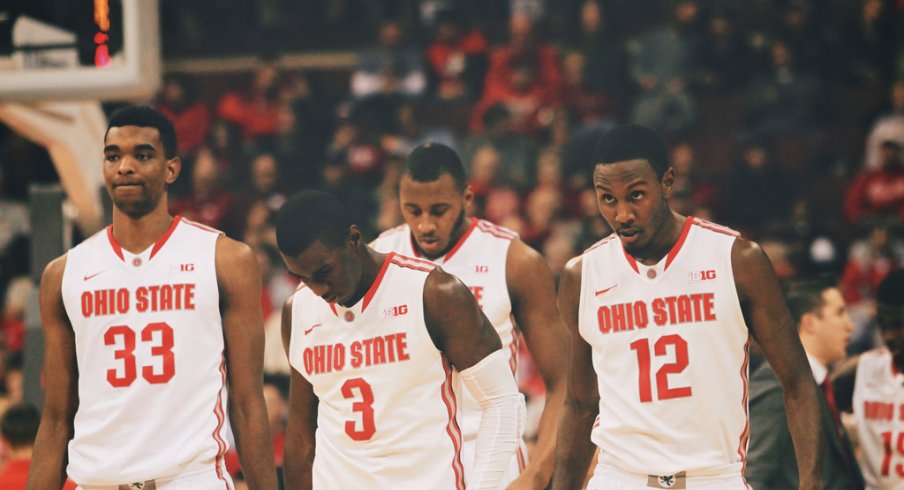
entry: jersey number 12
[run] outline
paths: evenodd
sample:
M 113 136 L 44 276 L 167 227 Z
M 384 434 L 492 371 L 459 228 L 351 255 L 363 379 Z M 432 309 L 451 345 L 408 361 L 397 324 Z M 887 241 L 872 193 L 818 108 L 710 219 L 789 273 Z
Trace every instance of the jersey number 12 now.
M 680 336 L 676 334 L 671 334 L 659 338 L 654 345 L 654 353 L 656 357 L 667 356 L 667 346 L 674 346 L 675 361 L 664 364 L 657 370 L 656 377 L 657 399 L 662 400 L 692 396 L 691 387 L 669 387 L 668 375 L 684 372 L 689 363 L 687 342 Z M 648 339 L 644 338 L 635 341 L 630 344 L 630 348 L 636 351 L 639 367 L 639 389 L 640 401 L 645 403 L 653 401 L 651 382 L 651 357 Z

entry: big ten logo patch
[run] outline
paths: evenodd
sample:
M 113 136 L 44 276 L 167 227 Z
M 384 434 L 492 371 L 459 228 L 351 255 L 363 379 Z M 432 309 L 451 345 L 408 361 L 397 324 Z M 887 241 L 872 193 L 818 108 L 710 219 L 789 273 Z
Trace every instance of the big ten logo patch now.
M 476 273 L 488 273 L 489 269 L 488 265 L 475 265 L 475 269 L 474 269 Z
M 395 306 L 388 308 L 383 308 L 383 319 L 398 317 L 406 315 L 408 312 L 408 307 L 406 303 L 401 305 Z
M 702 270 L 700 271 L 694 271 L 689 273 L 689 279 L 691 282 L 704 281 L 716 279 L 716 270 Z
M 195 263 L 184 263 L 182 264 L 173 264 L 170 268 L 171 272 L 193 272 L 195 269 Z

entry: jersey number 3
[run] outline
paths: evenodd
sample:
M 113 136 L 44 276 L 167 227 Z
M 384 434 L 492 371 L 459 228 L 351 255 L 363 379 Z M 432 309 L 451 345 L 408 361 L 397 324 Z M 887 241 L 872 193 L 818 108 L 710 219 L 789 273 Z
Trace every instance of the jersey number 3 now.
M 159 344 L 151 346 L 151 356 L 162 357 L 162 371 L 156 374 L 153 366 L 147 365 L 141 368 L 142 377 L 151 384 L 161 384 L 166 383 L 175 375 L 175 363 L 172 349 L 174 344 L 173 329 L 165 322 L 155 322 L 147 325 L 141 330 L 141 341 L 147 343 L 153 342 L 155 333 L 159 332 Z M 114 358 L 123 361 L 121 377 L 116 369 L 107 369 L 107 380 L 114 388 L 129 387 L 135 380 L 137 376 L 137 361 L 134 353 L 136 346 L 136 333 L 130 327 L 123 325 L 117 325 L 109 328 L 104 335 L 104 341 L 106 346 L 116 346 L 118 337 L 122 339 L 122 348 L 114 350 Z
M 657 399 L 662 400 L 692 396 L 691 387 L 669 387 L 668 375 L 680 373 L 685 370 L 689 362 L 687 342 L 676 333 L 659 338 L 654 345 L 654 354 L 658 357 L 667 355 L 667 349 L 670 345 L 674 347 L 675 361 L 670 363 L 663 364 L 656 373 Z M 639 339 L 630 344 L 631 349 L 636 351 L 639 367 L 639 389 L 640 401 L 645 403 L 653 400 L 651 384 L 651 357 L 648 339 Z
M 352 411 L 357 412 L 361 414 L 361 428 L 357 429 L 358 423 L 355 421 L 347 420 L 345 423 L 345 432 L 352 440 L 359 441 L 365 441 L 371 439 L 375 432 L 373 401 L 374 402 L 373 392 L 370 385 L 362 378 L 352 378 L 345 381 L 341 388 L 342 396 L 346 399 L 350 399 L 357 398 L 353 390 L 357 391 L 360 397 L 360 401 L 352 402 Z

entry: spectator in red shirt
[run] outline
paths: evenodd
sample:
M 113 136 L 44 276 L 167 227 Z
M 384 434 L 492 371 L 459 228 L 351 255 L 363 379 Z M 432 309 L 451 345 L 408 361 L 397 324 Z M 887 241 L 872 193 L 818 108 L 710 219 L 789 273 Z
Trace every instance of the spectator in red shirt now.
M 904 164 L 901 153 L 901 145 L 893 141 L 884 141 L 880 148 L 881 169 L 865 170 L 861 172 L 848 189 L 845 196 L 844 208 L 845 214 L 850 221 L 856 222 L 884 215 L 894 216 L 904 220 Z
M 34 443 L 40 421 L 40 414 L 37 408 L 30 404 L 21 404 L 9 407 L 0 420 L 0 434 L 7 450 L 8 458 L 0 467 L 0 487 L 4 490 L 24 490 L 32 458 Z M 74 490 L 77 486 L 67 479 L 62 490 Z
M 177 152 L 183 156 L 188 156 L 205 143 L 211 123 L 210 112 L 205 104 L 195 99 L 194 90 L 187 80 L 177 76 L 170 75 L 165 78 L 163 87 L 154 106 L 167 116 L 173 123 L 176 131 L 178 142 Z
M 464 31 L 460 18 L 450 11 L 444 11 L 437 15 L 433 42 L 426 48 L 426 55 L 435 83 L 436 97 L 441 100 L 473 99 L 480 95 L 486 70 L 488 46 L 487 40 L 479 30 Z
M 231 236 L 236 236 L 235 223 L 229 222 L 233 210 L 234 197 L 222 188 L 216 162 L 211 152 L 205 148 L 199 151 L 192 168 L 192 189 L 186 196 L 172 201 L 170 205 L 171 213 L 175 215 L 181 215 L 187 218 L 224 231 Z
M 512 125 L 517 133 L 534 133 L 546 126 L 552 121 L 552 109 L 560 105 L 563 83 L 561 71 L 556 53 L 551 46 L 540 43 L 535 39 L 532 21 L 523 13 L 514 13 L 510 22 L 510 41 L 507 45 L 494 51 L 491 55 L 483 96 L 472 114 L 471 127 L 472 132 L 477 132 L 483 129 L 483 114 L 490 107 L 502 102 L 512 115 Z
M 219 117 L 237 125 L 241 130 L 246 142 L 250 142 L 263 135 L 275 135 L 278 129 L 279 113 L 281 104 L 279 98 L 279 73 L 278 68 L 273 60 L 262 60 L 255 70 L 250 86 L 246 91 L 230 90 L 219 100 L 217 113 Z

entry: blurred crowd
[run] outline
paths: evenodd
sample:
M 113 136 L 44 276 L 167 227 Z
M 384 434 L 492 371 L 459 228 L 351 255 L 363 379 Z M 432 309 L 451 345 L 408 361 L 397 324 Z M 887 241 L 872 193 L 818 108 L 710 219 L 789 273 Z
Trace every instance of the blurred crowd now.
M 567 260 L 608 233 L 589 184 L 593 143 L 615 124 L 633 122 L 657 129 L 670 145 L 677 179 L 672 208 L 734 227 L 764 246 L 782 280 L 827 273 L 836 275 L 856 325 L 851 353 L 876 346 L 873 300 L 878 283 L 891 268 L 904 264 L 904 39 L 904 0 L 852 0 L 816 1 L 599 0 L 478 2 L 447 0 L 292 2 L 282 0 L 163 2 L 164 52 L 168 58 L 253 52 L 260 56 L 253 69 L 240 75 L 166 73 L 162 90 L 152 103 L 175 121 L 183 163 L 182 176 L 171 190 L 171 212 L 208 224 L 252 245 L 257 252 L 265 285 L 261 301 L 267 320 L 268 407 L 279 430 L 288 368 L 279 340 L 279 307 L 297 284 L 285 271 L 276 249 L 273 217 L 288 195 L 305 187 L 331 191 L 347 203 L 368 237 L 402 222 L 397 197 L 398 171 L 408 152 L 422 142 L 441 141 L 460 152 L 477 199 L 471 213 L 512 229 L 543 254 L 556 275 Z M 29 270 L 27 184 L 56 179 L 46 153 L 0 126 L 0 340 L 0 388 L 6 404 L 21 400 L 20 375 L 25 302 L 34 287 Z M 281 52 L 339 48 L 356 51 L 357 63 L 346 68 L 286 70 Z M 542 384 L 524 361 L 521 385 L 529 397 L 542 398 Z

